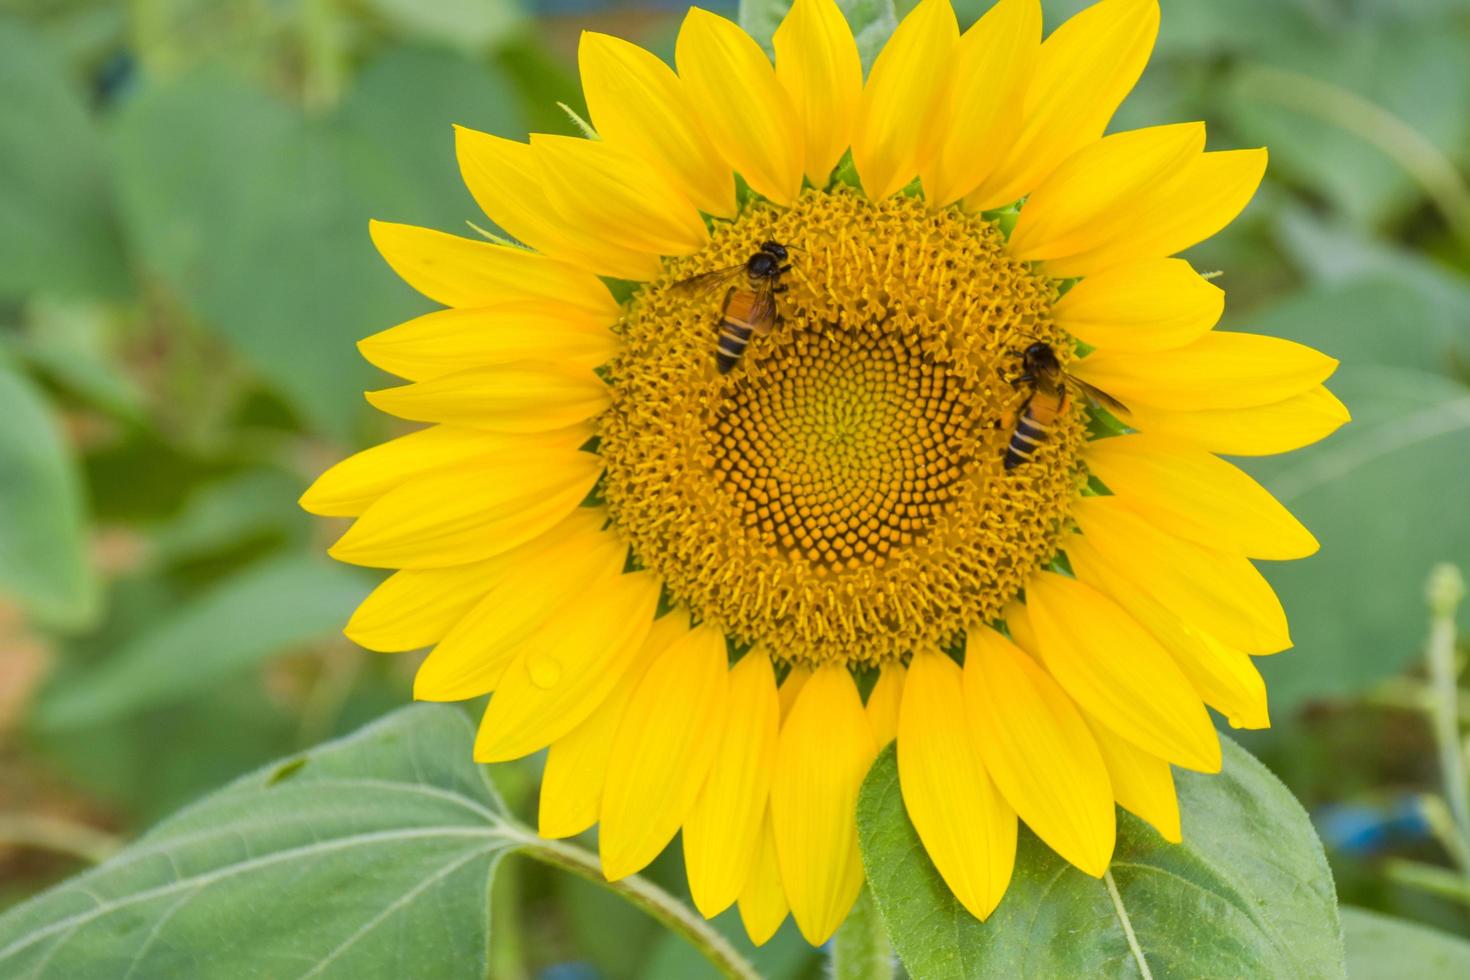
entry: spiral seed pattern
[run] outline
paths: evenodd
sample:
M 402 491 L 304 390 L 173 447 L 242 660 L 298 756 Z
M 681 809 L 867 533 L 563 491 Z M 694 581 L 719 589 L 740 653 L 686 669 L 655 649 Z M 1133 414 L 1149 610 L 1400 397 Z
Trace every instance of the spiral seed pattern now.
M 607 370 L 614 403 L 601 422 L 599 451 L 607 462 L 603 491 L 614 520 L 632 543 L 634 561 L 661 574 L 672 599 L 743 642 L 765 644 L 774 655 L 793 662 L 871 664 L 899 657 L 923 644 L 950 645 L 965 627 L 996 619 L 1032 571 L 1055 555 L 1071 502 L 1087 478 L 1079 459 L 1086 415 L 1076 407 L 1030 464 L 1006 474 L 1000 461 L 1026 390 L 1013 385 L 1023 346 L 1039 339 L 1065 352 L 1072 344 L 1048 319 L 1057 287 L 1008 257 L 1002 233 L 988 221 L 953 210 L 930 212 L 920 200 L 898 197 L 877 204 L 841 188 L 834 192 L 809 191 L 788 211 L 758 205 L 716 232 L 706 252 L 677 262 L 633 298 L 617 328 L 626 342 Z M 782 319 L 767 336 L 753 338 L 738 368 L 723 377 L 714 368 L 714 345 L 723 297 L 692 297 L 669 287 L 690 275 L 741 262 L 768 239 L 799 246 L 779 302 Z

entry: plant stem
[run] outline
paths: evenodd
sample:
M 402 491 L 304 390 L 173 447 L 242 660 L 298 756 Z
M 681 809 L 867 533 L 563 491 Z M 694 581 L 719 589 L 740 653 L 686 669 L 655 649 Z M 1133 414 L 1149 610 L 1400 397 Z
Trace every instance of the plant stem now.
M 1459 729 L 1458 690 L 1455 661 L 1456 613 L 1465 593 L 1465 583 L 1458 569 L 1451 564 L 1436 566 L 1430 576 L 1427 592 L 1431 613 L 1431 626 L 1428 647 L 1428 661 L 1433 697 L 1431 716 L 1445 792 L 1455 832 L 1460 844 L 1456 857 L 1464 873 L 1470 876 L 1470 865 L 1465 856 L 1470 853 L 1470 786 Z
M 887 934 L 868 889 L 865 885 L 847 918 L 835 934 L 831 946 L 832 976 L 835 980 L 891 980 L 894 974 L 892 952 Z
M 1465 905 L 1470 906 L 1470 882 L 1466 881 L 1465 876 L 1445 868 L 1402 859 L 1392 859 L 1384 863 L 1384 873 L 1388 880 Z
M 1450 227 L 1462 240 L 1470 241 L 1470 189 L 1454 164 L 1436 144 L 1398 116 L 1343 87 L 1292 71 L 1254 64 L 1241 70 L 1240 88 L 1253 98 L 1275 103 L 1335 125 L 1369 143 L 1400 165 L 1417 182 L 1443 216 Z
M 568 842 L 542 839 L 528 832 L 517 833 L 520 852 L 535 859 L 578 875 L 618 894 L 688 941 L 723 976 L 732 980 L 760 980 L 759 974 L 730 944 L 720 933 L 676 898 L 637 874 L 612 883 L 605 879 L 597 856 Z
M 70 855 L 95 864 L 101 862 L 121 848 L 123 841 L 116 836 L 85 824 L 49 817 L 29 815 L 0 816 L 0 844 L 35 848 Z

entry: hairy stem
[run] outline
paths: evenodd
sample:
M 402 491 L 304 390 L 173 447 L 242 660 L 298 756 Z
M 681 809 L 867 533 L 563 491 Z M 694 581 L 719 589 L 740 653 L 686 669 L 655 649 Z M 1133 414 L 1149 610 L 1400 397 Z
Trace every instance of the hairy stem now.
M 894 974 L 892 952 L 887 934 L 869 891 L 865 886 L 845 921 L 834 936 L 831 947 L 832 973 L 833 980 L 891 980 Z
M 1465 583 L 1458 569 L 1451 565 L 1440 565 L 1431 574 L 1427 591 L 1431 614 L 1431 624 L 1428 648 L 1428 663 L 1433 696 L 1431 716 L 1441 769 L 1444 791 L 1458 843 L 1455 856 L 1463 872 L 1470 874 L 1470 794 L 1463 747 L 1459 734 L 1458 689 L 1455 659 L 1456 631 L 1456 613 L 1465 593 Z
M 715 929 L 676 898 L 637 874 L 611 883 L 604 878 L 598 857 L 584 849 L 563 841 L 545 840 L 528 833 L 517 834 L 519 850 L 527 856 L 578 875 L 618 894 L 685 939 L 723 976 L 732 980 L 760 980 L 758 972 Z

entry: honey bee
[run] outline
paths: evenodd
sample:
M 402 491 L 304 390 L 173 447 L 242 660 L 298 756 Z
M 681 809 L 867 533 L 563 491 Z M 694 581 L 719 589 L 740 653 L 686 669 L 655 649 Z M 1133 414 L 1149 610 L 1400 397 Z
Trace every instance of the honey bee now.
M 775 296 L 788 288 L 780 283 L 780 277 L 791 269 L 787 250 L 796 248 L 768 240 L 743 263 L 688 278 L 675 284 L 674 290 L 687 293 L 708 294 L 728 285 L 722 304 L 715 354 L 717 371 L 725 375 L 734 368 L 744 354 L 752 335 L 765 336 L 779 320 Z M 742 273 L 746 278 L 746 285 L 735 282 Z
M 1038 342 L 1028 346 L 1022 354 L 1024 371 L 1014 382 L 1030 382 L 1034 388 L 1022 408 L 1004 458 L 1004 469 L 1010 470 L 1028 461 L 1047 437 L 1051 428 L 1066 407 L 1069 390 L 1075 390 L 1094 404 L 1102 406 L 1117 414 L 1127 415 L 1129 409 L 1118 400 L 1084 381 L 1066 373 L 1049 345 Z

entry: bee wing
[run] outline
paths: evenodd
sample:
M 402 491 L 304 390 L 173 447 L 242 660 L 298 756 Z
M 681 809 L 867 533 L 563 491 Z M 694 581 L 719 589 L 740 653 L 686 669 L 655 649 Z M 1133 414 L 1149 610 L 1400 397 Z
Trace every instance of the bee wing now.
M 756 290 L 755 299 L 752 305 L 750 319 L 758 335 L 765 336 L 778 319 L 776 299 L 774 289 L 775 284 L 773 280 L 768 279 L 763 281 L 760 287 Z
M 1068 382 L 1084 397 L 1095 406 L 1103 407 L 1114 414 L 1125 418 L 1131 415 L 1130 411 L 1127 406 L 1114 397 L 1092 385 L 1072 375 L 1068 375 Z
M 676 294 L 695 297 L 707 297 L 715 293 L 735 279 L 745 268 L 745 263 L 736 265 L 699 274 L 676 282 L 671 288 Z

